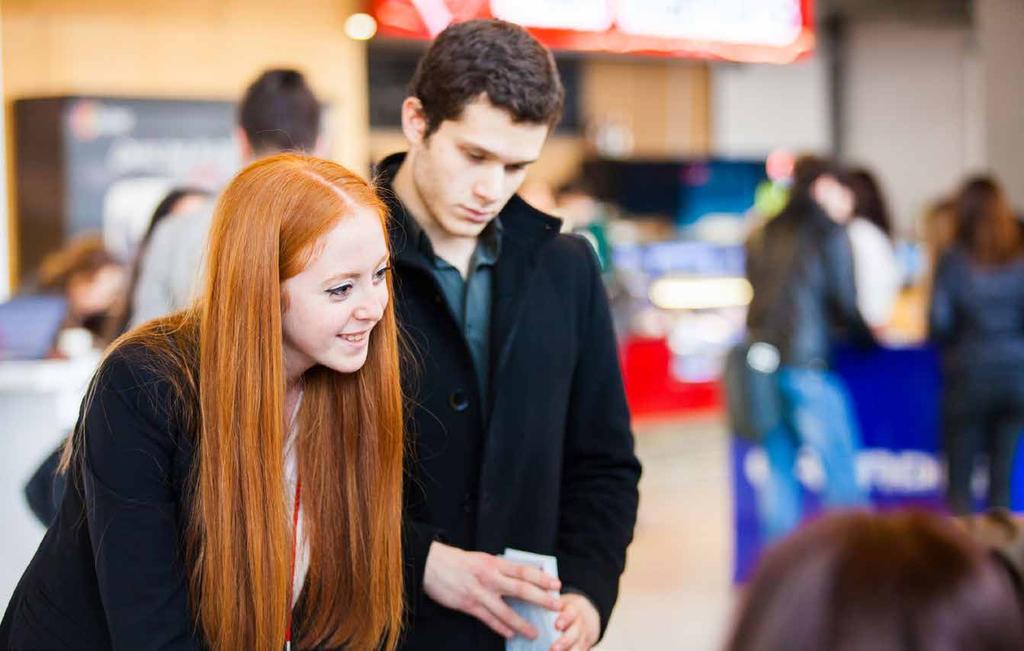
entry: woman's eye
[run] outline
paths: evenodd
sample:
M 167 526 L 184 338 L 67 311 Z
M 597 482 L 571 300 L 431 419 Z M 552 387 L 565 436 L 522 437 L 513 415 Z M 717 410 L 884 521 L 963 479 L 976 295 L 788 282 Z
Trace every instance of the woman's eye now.
M 381 280 L 386 277 L 386 276 L 391 269 L 389 265 L 378 270 L 374 275 L 374 280 Z
M 333 297 L 339 298 L 343 298 L 350 292 L 352 288 L 352 284 L 346 284 L 340 286 L 328 289 L 326 292 Z

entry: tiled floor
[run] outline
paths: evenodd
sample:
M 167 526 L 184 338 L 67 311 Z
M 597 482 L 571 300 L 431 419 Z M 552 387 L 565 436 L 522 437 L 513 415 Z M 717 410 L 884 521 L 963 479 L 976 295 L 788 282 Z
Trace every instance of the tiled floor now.
M 637 451 L 644 465 L 639 516 L 635 539 L 630 549 L 619 601 L 599 651 L 714 651 L 720 647 L 728 622 L 733 596 L 730 581 L 732 537 L 726 432 L 721 421 L 713 417 L 693 420 L 637 424 Z

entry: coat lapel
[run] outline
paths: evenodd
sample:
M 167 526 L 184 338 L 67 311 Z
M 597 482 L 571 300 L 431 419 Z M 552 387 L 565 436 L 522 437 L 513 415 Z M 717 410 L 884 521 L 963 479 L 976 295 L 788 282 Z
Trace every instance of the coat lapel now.
M 491 407 L 502 368 L 508 359 L 535 269 L 534 261 L 537 251 L 544 242 L 558 234 L 560 221 L 535 210 L 515 195 L 501 214 L 503 228 L 502 251 L 495 269 L 491 332 Z

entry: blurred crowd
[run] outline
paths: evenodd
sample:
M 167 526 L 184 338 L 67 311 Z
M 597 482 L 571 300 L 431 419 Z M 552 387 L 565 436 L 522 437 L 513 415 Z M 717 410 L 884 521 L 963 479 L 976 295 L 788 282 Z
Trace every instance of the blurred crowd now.
M 754 229 L 747 243 L 747 274 L 755 293 L 747 316 L 748 338 L 735 352 L 734 392 L 750 396 L 739 404 L 734 419 L 765 448 L 773 478 L 759 505 L 767 539 L 773 539 L 795 527 L 800 515 L 799 492 L 792 470 L 798 448 L 804 444 L 818 452 L 826 472 L 825 502 L 833 506 L 862 504 L 865 499 L 854 477 L 854 457 L 861 439 L 845 385 L 831 367 L 832 350 L 840 343 L 869 347 L 886 343 L 896 301 L 905 282 L 894 252 L 892 223 L 879 184 L 867 170 L 848 170 L 833 161 L 804 156 L 796 161 L 788 203 Z M 948 466 L 947 496 L 951 510 L 966 514 L 974 509 L 975 466 L 982 460 L 987 466 L 989 507 L 1009 507 L 1010 477 L 1017 440 L 1024 425 L 1024 265 L 1021 244 L 1022 224 L 996 180 L 980 176 L 967 179 L 951 196 L 938 200 L 925 214 L 920 228 L 927 262 L 918 291 L 924 293 L 926 337 L 940 354 L 942 371 L 942 447 Z
M 1022 573 L 1024 550 L 1019 523 L 1002 511 L 958 521 L 921 513 L 870 514 L 853 466 L 861 438 L 845 384 L 831 366 L 831 351 L 838 342 L 870 348 L 895 340 L 890 329 L 909 281 L 898 260 L 895 229 L 880 182 L 868 169 L 849 169 L 835 161 L 806 155 L 796 160 L 786 189 L 788 197 L 777 214 L 759 216 L 746 244 L 747 277 L 753 289 L 745 340 L 734 353 L 729 390 L 744 395 L 733 423 L 765 448 L 771 479 L 757 502 L 763 532 L 767 540 L 780 541 L 764 558 L 741 603 L 728 651 L 825 649 L 848 650 L 928 649 L 997 651 L 1024 648 Z M 926 270 L 918 287 L 929 342 L 940 352 L 942 370 L 942 447 L 948 468 L 947 497 L 950 510 L 965 517 L 975 510 L 974 477 L 979 460 L 987 466 L 987 507 L 1009 507 L 1011 466 L 1024 421 L 1024 245 L 1021 222 L 996 179 L 978 175 L 934 202 L 920 219 L 918 237 L 925 252 Z M 15 302 L 32 295 L 59 298 L 63 311 L 58 330 L 86 332 L 100 349 L 136 324 L 184 307 L 193 299 L 203 263 L 200 244 L 209 228 L 215 196 L 202 188 L 176 187 L 146 209 L 146 227 L 126 258 L 108 251 L 100 234 L 81 235 L 47 258 Z M 241 156 L 245 162 L 297 145 L 273 141 L 274 121 L 287 114 L 288 132 L 309 135 L 305 149 L 316 151 L 320 109 L 300 72 L 272 69 L 253 82 L 238 108 Z M 566 228 L 589 239 L 606 270 L 610 258 L 605 209 L 583 181 L 572 181 L 552 193 L 529 185 L 522 190 L 532 204 L 565 218 Z M 825 471 L 825 503 L 831 507 L 855 507 L 854 511 L 825 516 L 794 534 L 803 510 L 793 466 L 802 446 L 817 451 Z M 48 523 L 60 496 L 49 495 L 57 453 L 34 482 L 33 508 Z M 55 334 L 46 356 L 69 355 Z

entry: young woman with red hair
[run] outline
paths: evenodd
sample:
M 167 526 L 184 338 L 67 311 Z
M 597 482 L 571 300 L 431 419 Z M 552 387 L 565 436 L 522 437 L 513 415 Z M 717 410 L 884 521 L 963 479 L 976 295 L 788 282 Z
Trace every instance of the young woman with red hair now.
M 0 648 L 235 649 L 315 648 L 394 649 L 402 622 L 401 505 L 403 425 L 396 328 L 392 304 L 385 208 L 369 184 L 335 163 L 286 153 L 255 162 L 239 174 L 220 197 L 210 237 L 205 291 L 195 308 L 144 325 L 115 341 L 96 375 L 65 457 L 69 486 L 59 514 L 19 584 L 0 626 Z

